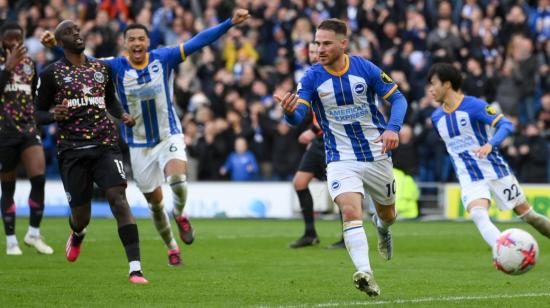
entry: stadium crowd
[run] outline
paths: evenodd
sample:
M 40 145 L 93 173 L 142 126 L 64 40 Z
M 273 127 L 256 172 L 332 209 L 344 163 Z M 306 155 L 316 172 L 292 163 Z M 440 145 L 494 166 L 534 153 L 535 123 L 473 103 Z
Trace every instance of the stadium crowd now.
M 400 147 L 393 152 L 394 165 L 421 182 L 448 182 L 456 180 L 451 162 L 441 140 L 431 125 L 430 116 L 437 106 L 426 90 L 426 77 L 431 64 L 442 61 L 451 62 L 462 70 L 465 77 L 462 89 L 465 94 L 481 97 L 502 111 L 517 126 L 514 135 L 505 141 L 501 150 L 520 180 L 527 183 L 550 183 L 550 0 L 525 1 L 469 0 L 388 0 L 268 0 L 146 0 L 130 1 L 118 0 L 88 1 L 82 0 L 22 1 L 0 0 L 0 23 L 5 20 L 17 21 L 26 31 L 26 46 L 39 71 L 62 55 L 56 49 L 50 50 L 41 45 L 40 37 L 44 30 L 53 31 L 61 20 L 70 19 L 79 23 L 86 43 L 86 54 L 95 57 L 123 56 L 122 31 L 129 23 L 139 22 L 150 29 L 151 48 L 174 45 L 187 40 L 199 31 L 227 20 L 236 6 L 248 9 L 253 17 L 243 26 L 233 29 L 214 44 L 191 56 L 181 65 L 174 79 L 175 100 L 184 130 L 189 157 L 189 179 L 204 181 L 233 179 L 291 181 L 305 147 L 298 143 L 298 134 L 307 127 L 289 127 L 283 120 L 283 111 L 273 100 L 272 95 L 293 91 L 299 79 L 308 67 L 307 46 L 313 39 L 314 30 L 321 20 L 331 17 L 345 19 L 352 31 L 349 52 L 373 61 L 396 81 L 409 103 L 405 124 L 400 133 Z M 58 177 L 55 150 L 55 126 L 43 127 L 48 177 Z M 247 152 L 259 167 L 251 168 L 234 158 Z

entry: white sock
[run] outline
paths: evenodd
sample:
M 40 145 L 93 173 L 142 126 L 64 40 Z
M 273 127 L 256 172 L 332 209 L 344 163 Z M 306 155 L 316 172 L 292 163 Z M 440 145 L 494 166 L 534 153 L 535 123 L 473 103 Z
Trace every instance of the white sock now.
M 18 244 L 18 242 L 16 236 L 17 235 L 8 235 L 7 234 L 6 239 L 8 245 Z
M 40 235 L 40 229 L 38 228 L 34 228 L 36 227 L 29 226 L 28 229 L 27 234 L 29 234 L 31 236 L 35 237 L 39 237 Z
M 187 183 L 185 174 L 176 174 L 168 177 L 167 181 L 171 189 L 174 202 L 173 213 L 177 216 L 183 215 L 183 210 L 185 206 L 187 197 Z
M 156 229 L 163 240 L 168 249 L 174 249 L 178 248 L 177 244 L 172 232 L 170 221 L 168 215 L 165 210 L 162 201 L 158 204 L 154 204 L 150 203 L 148 204 L 150 209 L 152 218 Z
M 487 209 L 482 207 L 475 207 L 470 210 L 470 214 L 472 218 L 483 238 L 487 242 L 491 248 L 496 244 L 497 239 L 500 234 L 499 230 L 491 221 L 489 217 Z
M 136 271 L 141 271 L 141 265 L 140 261 L 132 261 L 130 262 L 129 263 L 129 273 Z
M 363 222 L 360 220 L 356 220 L 354 221 L 348 221 L 343 223 L 343 235 L 346 247 L 351 258 L 355 266 L 358 271 L 368 272 L 372 272 L 369 259 L 368 252 L 368 244 L 366 234 L 363 228 Z

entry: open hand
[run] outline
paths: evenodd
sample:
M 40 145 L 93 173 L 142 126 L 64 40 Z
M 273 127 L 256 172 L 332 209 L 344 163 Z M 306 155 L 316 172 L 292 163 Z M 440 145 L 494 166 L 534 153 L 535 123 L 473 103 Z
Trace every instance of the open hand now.
M 384 133 L 374 140 L 375 143 L 382 142 L 382 154 L 384 154 L 396 148 L 399 144 L 399 136 L 397 132 L 389 130 L 385 130 Z
M 281 98 L 281 97 L 277 95 L 273 95 L 273 97 L 277 103 L 279 103 L 285 112 L 290 113 L 294 112 L 296 110 L 297 106 L 298 95 L 296 93 L 292 93 L 288 92 L 288 93 L 284 95 L 285 96 Z
M 27 49 L 26 48 L 23 44 L 17 44 L 12 50 L 8 49 L 6 49 L 6 61 L 5 66 L 6 70 L 11 71 L 13 71 L 23 60 L 25 58 Z
M 237 25 L 240 24 L 246 20 L 250 17 L 249 11 L 245 9 L 237 9 L 234 13 L 234 14 L 231 20 L 233 25 Z

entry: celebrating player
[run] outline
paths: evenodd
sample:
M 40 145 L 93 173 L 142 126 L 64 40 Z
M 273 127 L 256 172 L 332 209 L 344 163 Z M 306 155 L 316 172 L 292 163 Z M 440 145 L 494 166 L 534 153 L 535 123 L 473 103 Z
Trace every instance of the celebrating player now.
M 36 125 L 34 117 L 34 93 L 37 78 L 34 64 L 27 54 L 23 42 L 23 28 L 15 23 L 6 23 L 0 30 L 0 34 L 2 41 L 2 53 L 0 57 L 0 109 L 0 148 L 1 210 L 7 242 L 7 255 L 22 255 L 15 233 L 15 204 L 13 199 L 15 191 L 16 171 L 17 162 L 21 159 L 31 183 L 31 189 L 28 201 L 30 210 L 29 227 L 24 240 L 25 244 L 35 247 L 39 253 L 52 254 L 54 250 L 44 242 L 39 229 L 42 220 L 44 207 L 45 163 L 44 151 L 41 142 L 40 133 Z
M 550 237 L 550 221 L 545 217 L 535 212 L 527 201 L 519 184 L 506 162 L 500 154 L 497 147 L 514 129 L 511 122 L 484 101 L 474 97 L 463 95 L 460 89 L 462 78 L 460 71 L 449 63 L 437 63 L 432 66 L 428 76 L 429 90 L 437 102 L 443 104 L 432 115 L 433 125 L 445 143 L 448 152 L 452 158 L 461 187 L 461 194 L 462 202 L 482 236 L 491 248 L 495 245 L 500 232 L 490 220 L 488 210 L 490 206 L 491 194 L 495 197 L 497 207 L 501 210 L 513 210 L 522 220 L 530 224 L 543 235 Z M 495 134 L 491 134 L 490 127 L 496 127 Z
M 179 229 L 181 240 L 186 244 L 191 244 L 194 239 L 193 230 L 188 218 L 183 213 L 187 195 L 187 159 L 182 128 L 173 104 L 173 79 L 174 69 L 192 53 L 214 42 L 232 27 L 245 21 L 249 17 L 248 10 L 237 9 L 231 19 L 198 34 L 186 42 L 175 47 L 161 48 L 148 52 L 149 42 L 149 33 L 146 27 L 140 24 L 131 24 L 124 31 L 124 43 L 129 56 L 103 59 L 112 69 L 118 95 L 125 110 L 135 119 L 136 125 L 131 128 L 123 128 L 123 134 L 130 148 L 131 164 L 135 182 L 147 200 L 150 208 L 155 226 L 168 249 L 169 264 L 175 266 L 181 263 L 180 250 L 174 238 L 164 206 L 161 186 L 166 179 L 171 188 L 174 204 L 172 213 Z M 44 34 L 41 41 L 48 46 L 56 44 L 50 35 Z
M 120 150 L 117 145 L 118 137 L 114 123 L 108 118 L 106 108 L 113 117 L 121 119 L 127 125 L 133 125 L 133 120 L 129 115 L 124 113 L 116 98 L 110 68 L 102 62 L 88 58 L 83 53 L 85 46 L 78 26 L 69 19 L 60 23 L 55 31 L 55 37 L 64 53 L 64 57 L 47 67 L 40 75 L 37 88 L 37 112 L 44 117 L 49 116 L 57 122 L 59 131 L 57 148 L 61 176 L 71 211 L 69 223 L 72 230 L 66 246 L 66 257 L 71 263 L 77 260 L 91 214 L 91 202 L 94 182 L 98 185 L 105 193 L 113 214 L 117 222 L 119 236 L 125 249 L 130 269 L 129 279 L 131 283 L 142 284 L 148 283 L 141 271 L 139 240 L 138 229 L 126 199 L 125 190 L 127 182 Z M 48 112 L 55 103 L 53 114 Z
M 365 196 L 365 186 L 374 200 L 377 213 L 372 216 L 378 232 L 379 252 L 388 261 L 392 256 L 392 241 L 389 227 L 395 221 L 396 215 L 394 203 L 395 197 L 395 183 L 392 170 L 392 163 L 389 151 L 397 147 L 399 142 L 398 135 L 407 107 L 407 102 L 392 79 L 371 62 L 362 58 L 345 54 L 348 44 L 346 23 L 337 19 L 328 19 L 319 24 L 314 40 L 318 46 L 319 62 L 306 72 L 298 86 L 298 94 L 287 93 L 284 97 L 274 97 L 281 105 L 285 111 L 285 118 L 291 124 L 297 124 L 303 120 L 308 108 L 312 108 L 322 128 L 327 161 L 327 176 L 330 194 L 343 214 L 343 229 L 345 244 L 357 271 L 352 277 L 356 287 L 370 296 L 380 295 L 380 290 L 374 279 L 368 255 L 368 242 L 363 226 L 362 200 Z M 375 94 L 392 103 L 391 115 L 388 125 L 377 108 Z

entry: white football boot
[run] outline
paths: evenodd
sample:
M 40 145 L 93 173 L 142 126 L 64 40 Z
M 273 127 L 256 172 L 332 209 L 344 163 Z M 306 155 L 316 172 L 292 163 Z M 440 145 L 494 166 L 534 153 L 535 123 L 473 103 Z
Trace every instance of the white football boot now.
M 366 293 L 371 297 L 374 297 L 380 295 L 380 289 L 377 283 L 375 282 L 373 274 L 370 272 L 357 271 L 359 272 L 354 273 L 353 277 L 353 281 L 357 289 Z
M 24 241 L 26 245 L 34 247 L 39 253 L 44 254 L 53 254 L 53 250 L 50 246 L 45 243 L 42 237 L 43 236 L 34 236 L 27 233 L 24 239 Z
M 7 243 L 7 247 L 6 251 L 7 255 L 22 255 L 22 252 L 19 247 L 18 243 Z

